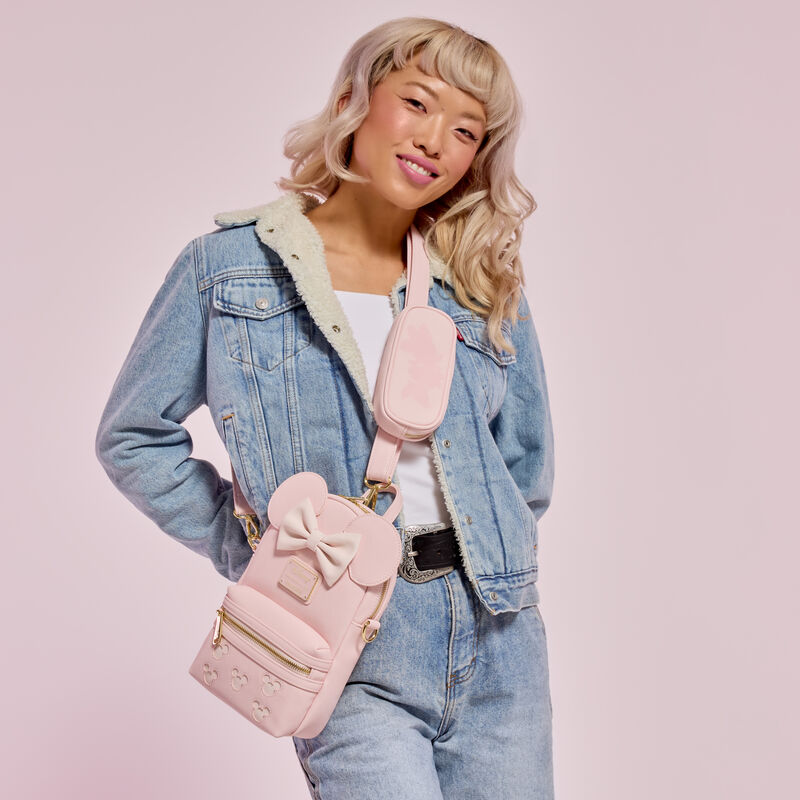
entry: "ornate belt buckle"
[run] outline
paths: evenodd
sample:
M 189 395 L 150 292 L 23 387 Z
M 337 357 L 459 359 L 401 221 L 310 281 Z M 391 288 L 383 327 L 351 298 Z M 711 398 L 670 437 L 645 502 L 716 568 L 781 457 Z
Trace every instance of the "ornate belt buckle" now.
M 405 531 L 403 542 L 403 553 L 402 560 L 398 568 L 398 574 L 408 582 L 420 584 L 432 580 L 453 571 L 456 567 L 452 566 L 423 570 L 417 567 L 414 560 L 416 553 L 413 546 L 413 542 L 416 537 L 432 531 L 422 529 L 415 533 L 410 533 L 411 525 Z

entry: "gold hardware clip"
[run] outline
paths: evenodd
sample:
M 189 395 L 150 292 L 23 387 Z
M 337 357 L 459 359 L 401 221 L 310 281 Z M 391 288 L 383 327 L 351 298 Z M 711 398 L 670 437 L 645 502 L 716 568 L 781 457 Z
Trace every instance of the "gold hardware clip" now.
M 234 511 L 234 515 L 236 518 L 245 520 L 246 535 L 249 544 L 252 550 L 255 551 L 261 538 L 259 531 L 259 522 L 257 516 L 254 514 L 241 514 Z
M 393 484 L 391 480 L 385 483 L 379 482 L 373 482 L 365 476 L 363 484 L 369 488 L 369 492 L 364 500 L 374 512 L 378 493 L 386 489 Z

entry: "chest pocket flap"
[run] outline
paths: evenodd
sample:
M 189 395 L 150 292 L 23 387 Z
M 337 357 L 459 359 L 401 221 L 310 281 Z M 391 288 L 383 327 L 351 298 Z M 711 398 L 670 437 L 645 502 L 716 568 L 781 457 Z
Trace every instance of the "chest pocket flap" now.
M 249 276 L 228 278 L 215 284 L 213 292 L 213 304 L 221 312 L 256 320 L 265 320 L 302 304 L 302 300 L 297 293 L 294 283 L 289 275 L 278 276 Z
M 489 341 L 487 323 L 482 319 L 477 319 L 470 317 L 454 319 L 454 323 L 464 339 L 464 343 L 475 350 L 479 351 L 490 358 L 501 367 L 516 361 L 516 355 L 507 351 L 498 349 Z M 502 332 L 507 341 L 511 341 L 511 324 L 505 319 L 501 324 Z
M 270 371 L 309 346 L 312 337 L 311 318 L 288 272 L 280 274 L 230 277 L 219 281 L 213 286 L 212 302 L 218 316 L 230 358 Z

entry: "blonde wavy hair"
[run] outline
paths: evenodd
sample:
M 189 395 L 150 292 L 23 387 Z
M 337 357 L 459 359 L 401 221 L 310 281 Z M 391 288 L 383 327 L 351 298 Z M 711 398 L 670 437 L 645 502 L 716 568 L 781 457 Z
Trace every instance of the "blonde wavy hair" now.
M 353 135 L 368 114 L 372 91 L 391 71 L 401 69 L 419 52 L 418 68 L 473 96 L 483 104 L 487 118 L 486 132 L 467 174 L 443 196 L 418 210 L 414 222 L 425 238 L 426 246 L 439 254 L 455 291 L 455 300 L 486 320 L 490 342 L 499 349 L 516 352 L 513 344 L 503 337 L 503 322 L 507 317 L 514 326 L 520 317 L 518 306 L 525 279 L 519 254 L 523 220 L 537 208 L 536 202 L 514 173 L 514 154 L 522 119 L 521 99 L 505 62 L 493 46 L 454 25 L 431 18 L 407 17 L 383 23 L 359 38 L 345 56 L 325 107 L 318 115 L 291 126 L 284 139 L 284 155 L 291 160 L 290 177 L 275 182 L 280 189 L 307 192 L 326 200 L 342 181 L 368 182 L 348 169 Z M 337 111 L 340 98 L 350 97 L 342 112 Z

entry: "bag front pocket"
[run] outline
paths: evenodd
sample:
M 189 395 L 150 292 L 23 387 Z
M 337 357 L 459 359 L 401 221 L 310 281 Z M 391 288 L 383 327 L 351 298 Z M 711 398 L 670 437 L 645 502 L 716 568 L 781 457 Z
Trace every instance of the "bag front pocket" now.
M 214 694 L 273 736 L 292 735 L 305 717 L 323 685 L 331 664 L 330 653 L 324 640 L 301 621 L 293 618 L 292 631 L 286 630 L 286 611 L 258 592 L 248 587 L 233 585 L 218 611 L 213 630 L 190 670 L 191 674 Z M 234 602 L 230 595 L 232 589 L 239 589 L 239 602 Z

